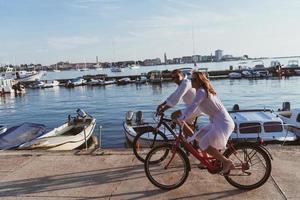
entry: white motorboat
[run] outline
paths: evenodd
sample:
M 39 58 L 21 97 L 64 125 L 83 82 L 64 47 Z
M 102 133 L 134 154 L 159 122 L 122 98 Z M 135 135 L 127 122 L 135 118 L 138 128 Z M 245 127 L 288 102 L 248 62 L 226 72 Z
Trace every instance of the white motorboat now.
M 289 60 L 287 66 L 285 67 L 290 68 L 299 68 L 299 66 L 298 62 L 299 64 L 298 60 Z
M 72 117 L 69 115 L 67 122 L 57 128 L 55 128 L 49 132 L 34 140 L 23 144 L 18 147 L 20 149 L 36 149 L 59 150 L 72 150 L 77 148 L 85 143 L 91 137 L 93 132 L 96 125 L 96 119 L 86 113 L 82 110 L 78 108 L 76 117 Z
M 134 81 L 131 81 L 131 79 L 127 77 L 123 77 L 125 78 L 122 78 L 117 81 L 117 85 L 125 85 L 129 83 L 132 83 Z
M 32 89 L 38 89 L 42 88 L 45 84 L 45 83 L 46 82 L 37 80 L 33 82 L 28 86 L 28 87 Z
M 69 80 L 68 81 L 65 85 L 65 87 L 70 88 L 76 87 L 77 86 L 81 86 L 85 84 L 86 82 L 86 80 L 82 79 L 84 78 L 79 77 Z
M 286 125 L 288 129 L 294 133 L 300 138 L 300 108 L 290 109 L 290 103 L 288 102 L 284 102 L 283 104 L 283 108 L 278 110 L 278 115 L 283 121 Z
M 249 69 L 250 70 L 246 70 L 242 71 L 242 76 L 246 78 L 259 78 L 260 76 L 261 75 L 257 72 L 253 70 Z
M 119 67 L 111 67 L 111 72 L 122 72 L 122 69 Z
M 103 86 L 113 84 L 117 82 L 112 80 L 111 81 L 107 80 L 97 79 L 92 79 L 88 82 L 86 82 L 87 85 L 92 86 Z
M 228 74 L 228 78 L 231 79 L 241 79 L 242 78 L 242 74 L 238 72 L 231 72 Z
M 60 83 L 58 81 L 54 80 L 49 80 L 51 81 L 48 80 L 43 83 L 45 84 L 40 87 L 44 89 L 47 88 L 51 88 L 59 86 Z
M 186 78 L 191 79 L 192 78 L 192 74 L 194 69 L 189 67 L 185 67 L 187 68 L 179 68 L 179 69 L 183 74 Z
M 124 133 L 127 140 L 131 143 L 132 143 L 136 135 L 140 133 L 146 133 L 148 134 L 144 134 L 144 138 L 141 138 L 141 144 L 139 145 L 143 146 L 143 144 L 148 144 L 150 143 L 148 142 L 153 140 L 155 135 L 154 135 L 153 131 L 154 131 L 157 124 L 153 122 L 153 123 L 144 122 L 141 111 L 139 111 L 135 113 L 132 111 L 128 111 L 126 114 L 124 123 L 123 124 Z M 174 139 L 174 138 L 168 131 L 163 129 L 164 128 L 160 128 L 160 132 L 166 135 L 169 140 Z M 159 135 L 157 135 L 156 139 L 158 143 L 161 142 L 161 145 L 164 141 L 163 138 Z
M 22 82 L 31 81 L 40 80 L 40 79 L 43 75 L 43 73 L 42 72 L 32 71 L 14 71 L 13 68 L 9 67 L 7 67 L 5 72 L 2 72 L 0 75 L 0 77 L 7 79 L 14 79 Z
M 140 66 L 135 64 L 134 65 L 130 65 L 129 68 L 132 69 L 140 69 Z
M 12 88 L 15 83 L 14 83 L 13 79 L 5 79 L 1 77 L 0 78 L 0 93 L 12 93 L 13 91 L 13 89 Z
M 142 75 L 136 79 L 136 83 L 139 84 L 147 83 L 148 79 L 147 76 L 143 75 Z
M 249 110 L 239 110 L 238 105 L 235 105 L 233 110 L 229 112 L 231 116 L 235 123 L 235 128 L 233 132 L 230 137 L 231 139 L 238 140 L 256 140 L 261 137 L 265 141 L 282 141 L 280 142 L 289 141 L 294 141 L 297 139 L 295 134 L 291 132 L 284 128 L 284 125 L 282 119 L 276 115 L 273 111 L 265 109 Z

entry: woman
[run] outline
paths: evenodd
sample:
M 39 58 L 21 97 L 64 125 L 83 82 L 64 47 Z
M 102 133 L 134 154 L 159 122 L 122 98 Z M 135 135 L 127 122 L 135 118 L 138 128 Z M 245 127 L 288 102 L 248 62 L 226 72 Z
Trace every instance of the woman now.
M 199 147 L 215 158 L 221 161 L 223 165 L 222 173 L 225 174 L 229 172 L 229 170 L 234 169 L 233 162 L 222 155 L 219 150 L 225 148 L 230 135 L 234 129 L 234 123 L 232 119 L 227 111 L 221 102 L 216 95 L 216 93 L 213 88 L 209 81 L 203 73 L 199 72 L 194 72 L 192 76 L 192 87 L 196 89 L 196 95 L 191 105 L 190 105 L 183 111 L 181 116 L 176 120 L 180 123 L 183 123 L 193 113 L 195 109 L 200 109 L 203 113 L 208 115 L 211 122 L 207 125 L 194 134 L 191 138 L 188 138 L 189 141 L 195 140 L 199 141 Z M 189 131 L 192 133 L 192 130 Z

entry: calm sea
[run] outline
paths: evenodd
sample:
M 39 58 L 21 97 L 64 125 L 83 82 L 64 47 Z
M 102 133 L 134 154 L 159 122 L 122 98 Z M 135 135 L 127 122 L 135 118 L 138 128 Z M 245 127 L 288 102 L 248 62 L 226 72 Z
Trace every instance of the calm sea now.
M 45 124 L 49 130 L 60 125 L 66 121 L 68 114 L 74 113 L 77 108 L 82 108 L 97 119 L 97 124 L 102 126 L 102 147 L 124 147 L 125 141 L 122 124 L 126 111 L 131 110 L 135 111 L 140 110 L 145 111 L 146 116 L 150 116 L 158 104 L 162 102 L 177 86 L 173 83 L 164 83 L 161 85 L 144 85 L 138 86 L 134 84 L 121 86 L 111 85 L 104 87 L 92 87 L 84 86 L 71 89 L 60 87 L 41 90 L 33 90 L 27 89 L 26 95 L 14 97 L 14 95 L 9 95 L 4 98 L 0 96 L 0 124 L 11 125 L 15 125 L 24 122 L 32 122 Z M 300 77 L 291 77 L 287 79 L 247 80 L 212 80 L 212 83 L 219 97 L 222 101 L 227 109 L 231 109 L 234 104 L 239 104 L 241 109 L 270 108 L 276 110 L 281 107 L 283 101 L 290 101 L 293 108 L 300 108 L 300 93 L 299 89 L 300 81 Z M 56 77 L 65 75 L 66 72 L 56 73 Z M 176 108 L 181 108 L 183 104 L 179 104 Z M 55 76 L 49 72 L 47 76 Z

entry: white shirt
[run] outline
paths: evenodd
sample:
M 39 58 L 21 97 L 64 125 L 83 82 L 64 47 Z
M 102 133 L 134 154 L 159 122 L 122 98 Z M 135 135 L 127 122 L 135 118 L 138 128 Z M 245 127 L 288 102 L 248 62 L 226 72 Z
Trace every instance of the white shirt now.
M 174 92 L 167 98 L 166 103 L 167 106 L 173 107 L 182 99 L 183 101 L 186 105 L 187 106 L 191 104 L 192 104 L 193 100 L 196 95 L 196 91 L 193 87 L 192 89 L 191 81 L 187 79 L 183 79 Z

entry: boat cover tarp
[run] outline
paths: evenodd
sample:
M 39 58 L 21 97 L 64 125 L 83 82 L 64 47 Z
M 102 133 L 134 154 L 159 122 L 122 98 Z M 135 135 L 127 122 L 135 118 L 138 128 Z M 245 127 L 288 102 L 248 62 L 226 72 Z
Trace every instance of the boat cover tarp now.
M 31 141 L 39 137 L 44 134 L 45 134 L 45 125 L 32 123 L 23 123 L 23 124 L 9 128 L 7 131 L 0 135 L 0 149 L 6 150 L 7 149 L 12 149 L 16 148 L 23 143 Z

